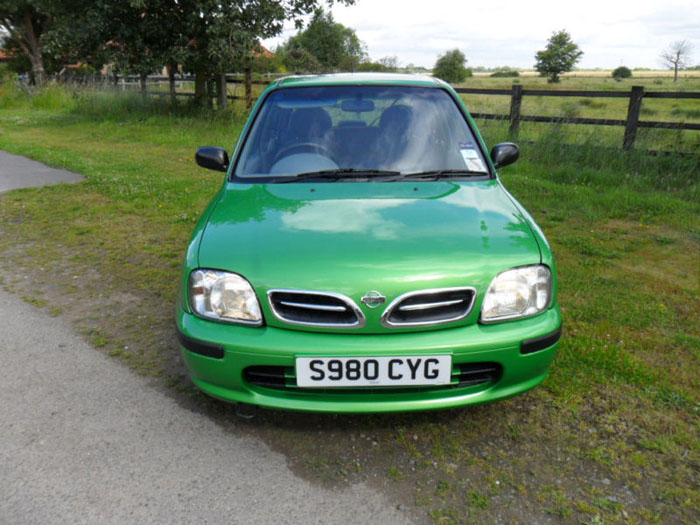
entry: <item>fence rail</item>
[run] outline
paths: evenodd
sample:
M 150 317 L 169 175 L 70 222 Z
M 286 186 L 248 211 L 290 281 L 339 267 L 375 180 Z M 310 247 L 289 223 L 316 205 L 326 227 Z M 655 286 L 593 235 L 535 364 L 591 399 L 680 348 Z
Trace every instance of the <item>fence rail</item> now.
M 472 113 L 472 117 L 479 119 L 509 121 L 509 135 L 514 139 L 518 136 L 521 122 L 549 123 L 583 125 L 612 126 L 621 126 L 625 128 L 622 146 L 624 150 L 630 150 L 634 148 L 638 128 L 667 129 L 700 131 L 700 123 L 687 122 L 649 121 L 640 120 L 643 99 L 700 99 L 700 92 L 669 92 L 647 91 L 641 86 L 633 86 L 630 91 L 597 91 L 525 89 L 519 84 L 513 84 L 512 89 L 497 89 L 456 87 L 455 92 L 462 94 L 471 94 L 510 97 L 510 110 L 508 114 Z M 597 98 L 623 98 L 629 100 L 626 119 L 562 117 L 522 114 L 522 97 L 574 97 Z M 249 85 L 267 85 L 274 80 L 254 80 L 221 75 L 218 80 L 222 84 L 242 84 L 247 86 L 245 96 L 226 95 L 226 100 L 245 100 L 249 108 L 252 104 L 252 94 Z M 193 97 L 195 93 L 176 91 L 160 91 L 146 90 L 146 94 L 164 96 Z M 124 75 L 112 78 L 114 83 L 129 84 L 137 84 L 141 82 L 139 75 Z M 149 85 L 172 81 L 168 76 L 150 76 L 146 79 Z M 186 82 L 192 83 L 196 80 L 193 76 L 181 76 L 174 79 L 176 83 Z M 224 103 L 223 96 L 219 95 L 219 104 Z M 221 86 L 220 93 L 226 91 Z

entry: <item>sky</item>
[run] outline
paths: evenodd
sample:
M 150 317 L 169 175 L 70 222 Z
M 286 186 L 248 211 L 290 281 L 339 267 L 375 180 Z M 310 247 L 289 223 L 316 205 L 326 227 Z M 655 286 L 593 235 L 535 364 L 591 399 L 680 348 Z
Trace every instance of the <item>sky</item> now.
M 588 0 L 584 1 L 550 0 L 511 1 L 505 0 L 402 0 L 357 0 L 354 6 L 333 5 L 331 10 L 336 21 L 355 30 L 358 36 L 365 44 L 372 61 L 387 56 L 396 56 L 401 66 L 410 64 L 432 68 L 439 55 L 450 49 L 459 48 L 467 57 L 467 66 L 533 68 L 535 53 L 545 47 L 548 39 L 554 31 L 566 29 L 584 53 L 577 67 L 611 69 L 621 66 L 661 69 L 660 53 L 676 40 L 687 40 L 694 46 L 690 64 L 700 64 L 700 0 Z M 297 31 L 290 24 L 280 36 L 262 43 L 272 49 Z

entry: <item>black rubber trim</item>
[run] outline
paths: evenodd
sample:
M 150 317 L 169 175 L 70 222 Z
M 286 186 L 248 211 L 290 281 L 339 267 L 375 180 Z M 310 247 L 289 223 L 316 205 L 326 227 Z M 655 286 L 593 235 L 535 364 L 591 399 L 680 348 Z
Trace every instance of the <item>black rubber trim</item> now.
M 550 347 L 559 341 L 562 331 L 561 327 L 553 333 L 547 335 L 523 341 L 521 345 L 521 354 L 530 354 Z
M 222 359 L 224 358 L 224 350 L 223 346 L 191 338 L 184 335 L 178 331 L 178 338 L 181 345 L 186 349 L 191 352 L 211 358 Z

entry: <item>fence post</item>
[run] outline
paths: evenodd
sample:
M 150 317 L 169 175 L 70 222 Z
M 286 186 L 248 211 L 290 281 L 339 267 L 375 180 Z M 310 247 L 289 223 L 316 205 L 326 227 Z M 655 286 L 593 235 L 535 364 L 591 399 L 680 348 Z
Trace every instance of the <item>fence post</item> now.
M 623 149 L 627 151 L 633 149 L 636 136 L 636 132 L 639 120 L 642 102 L 644 95 L 644 86 L 633 86 L 630 95 L 627 117 L 623 142 Z
M 512 139 L 516 139 L 519 133 L 520 114 L 522 101 L 522 85 L 518 84 L 513 84 L 512 89 L 511 101 L 509 119 L 510 123 L 509 130 L 509 135 Z
M 250 66 L 245 69 L 245 90 L 246 110 L 250 111 L 252 107 L 253 103 L 252 96 L 252 72 Z
M 175 74 L 177 66 L 176 64 L 167 64 L 167 68 L 169 87 L 170 100 L 174 103 L 176 99 Z
M 221 110 L 226 108 L 228 103 L 227 96 L 227 89 L 226 78 L 225 73 L 219 73 L 216 78 L 217 87 L 218 105 L 218 109 Z
M 147 93 L 147 74 L 143 72 L 139 74 L 140 86 L 140 90 L 142 97 L 145 97 Z

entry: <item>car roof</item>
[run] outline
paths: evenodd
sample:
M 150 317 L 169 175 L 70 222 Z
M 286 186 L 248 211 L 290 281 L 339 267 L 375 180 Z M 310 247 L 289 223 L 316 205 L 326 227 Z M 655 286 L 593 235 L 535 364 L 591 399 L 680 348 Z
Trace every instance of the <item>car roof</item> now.
M 392 73 L 383 73 L 363 72 L 361 73 L 341 73 L 318 75 L 296 75 L 282 78 L 278 80 L 272 85 L 277 88 L 290 87 L 330 86 L 333 85 L 384 85 L 407 86 L 440 87 L 445 86 L 444 82 L 434 77 L 419 75 Z

